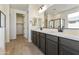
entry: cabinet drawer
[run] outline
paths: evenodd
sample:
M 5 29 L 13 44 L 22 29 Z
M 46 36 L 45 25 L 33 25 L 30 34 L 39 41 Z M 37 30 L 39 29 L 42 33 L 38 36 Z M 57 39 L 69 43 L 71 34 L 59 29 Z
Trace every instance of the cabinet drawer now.
M 45 37 L 45 34 L 44 33 L 40 33 L 40 37 Z
M 79 41 L 77 41 L 65 38 L 58 38 L 60 39 L 60 43 L 69 47 L 75 50 L 79 51 Z
M 40 41 L 39 32 L 37 32 L 37 45 L 38 49 L 40 45 Z
M 40 40 L 40 49 L 45 55 L 45 38 L 41 37 Z
M 37 32 L 37 36 L 39 36 L 39 34 L 41 33 Z
M 46 41 L 46 46 L 48 46 L 48 45 L 52 47 L 53 46 L 55 46 L 57 50 L 58 46 L 58 43 L 50 40 L 48 38 Z
M 79 52 L 69 47 L 64 45 L 60 45 L 60 50 L 59 48 L 60 54 L 61 55 L 79 55 Z
M 58 41 L 58 37 L 56 36 L 51 35 L 47 34 L 46 37 L 47 39 L 52 40 L 57 42 Z
M 46 41 L 46 54 L 49 55 L 57 55 L 58 53 L 58 48 L 57 43 L 54 42 L 49 40 L 48 38 Z

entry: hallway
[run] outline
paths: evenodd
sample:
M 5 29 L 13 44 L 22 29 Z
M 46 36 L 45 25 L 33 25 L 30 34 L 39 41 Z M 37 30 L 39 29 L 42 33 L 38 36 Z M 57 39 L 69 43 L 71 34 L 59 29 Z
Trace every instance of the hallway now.
M 6 44 L 6 55 L 43 55 L 43 54 L 34 44 L 30 43 L 21 35 L 17 36 L 17 39 L 15 40 L 11 40 L 11 42 Z

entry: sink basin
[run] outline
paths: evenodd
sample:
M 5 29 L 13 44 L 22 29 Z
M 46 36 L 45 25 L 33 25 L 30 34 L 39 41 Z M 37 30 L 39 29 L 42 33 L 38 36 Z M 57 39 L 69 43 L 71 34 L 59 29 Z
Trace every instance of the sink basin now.
M 58 32 L 58 30 L 56 29 L 44 29 L 41 31 L 50 32 L 50 33 L 53 32 Z

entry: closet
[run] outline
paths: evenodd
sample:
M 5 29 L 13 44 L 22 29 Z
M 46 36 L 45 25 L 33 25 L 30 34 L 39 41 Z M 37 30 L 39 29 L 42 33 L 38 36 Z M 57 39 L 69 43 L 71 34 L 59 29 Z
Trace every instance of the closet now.
M 16 13 L 16 32 L 17 30 L 16 34 L 19 35 L 23 35 L 24 33 L 24 15 L 22 14 Z

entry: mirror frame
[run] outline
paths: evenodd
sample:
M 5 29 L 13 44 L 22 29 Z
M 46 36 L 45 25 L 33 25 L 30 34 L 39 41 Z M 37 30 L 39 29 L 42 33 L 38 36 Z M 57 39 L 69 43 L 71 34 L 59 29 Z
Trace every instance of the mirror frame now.
M 61 25 L 61 20 L 63 20 L 64 21 L 63 25 L 64 27 L 65 26 L 65 19 L 57 18 L 59 19 L 54 19 L 49 21 L 49 25 L 52 20 L 53 22 L 53 27 L 54 29 L 58 29 L 59 28 L 55 28 L 55 21 L 58 20 L 59 20 L 59 26 L 63 26 Z
M 6 16 L 0 9 L 0 28 L 1 26 L 1 13 L 4 15 L 5 19 L 5 28 L 6 26 Z

